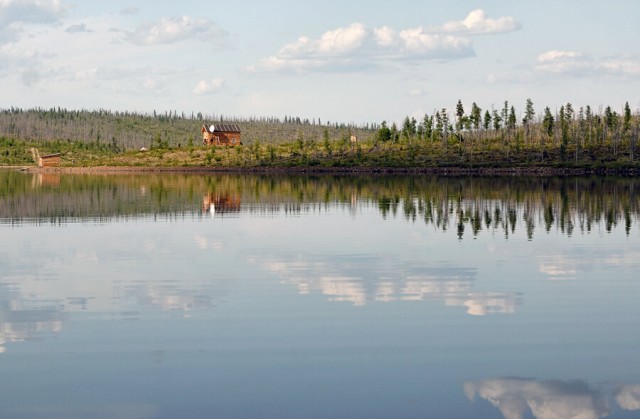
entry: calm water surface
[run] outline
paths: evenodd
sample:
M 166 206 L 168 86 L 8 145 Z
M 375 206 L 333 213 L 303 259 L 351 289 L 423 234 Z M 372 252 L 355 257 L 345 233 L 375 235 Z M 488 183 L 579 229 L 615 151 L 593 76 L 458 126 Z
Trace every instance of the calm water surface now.
M 561 178 L 312 177 L 200 175 L 46 175 L 0 172 L 0 372 L 0 418 L 439 418 L 640 418 L 640 185 L 635 179 Z

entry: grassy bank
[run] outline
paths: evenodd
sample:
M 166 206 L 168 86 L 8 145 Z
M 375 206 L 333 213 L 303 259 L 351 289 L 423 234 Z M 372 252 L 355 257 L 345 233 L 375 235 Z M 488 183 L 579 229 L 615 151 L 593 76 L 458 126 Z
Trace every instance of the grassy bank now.
M 255 118 L 232 120 L 241 126 L 243 147 L 201 147 L 200 126 L 209 119 L 200 115 L 145 115 L 104 111 L 70 111 L 62 109 L 5 110 L 0 112 L 0 166 L 34 166 L 30 148 L 37 148 L 41 154 L 61 153 L 62 167 L 203 168 L 209 170 L 246 170 L 250 169 L 313 170 L 477 170 L 529 169 L 598 171 L 639 169 L 637 144 L 640 134 L 640 115 L 633 115 L 627 105 L 621 115 L 607 107 L 603 113 L 594 113 L 588 108 L 575 113 L 569 103 L 554 117 L 546 107 L 544 117 L 530 113 L 518 124 L 513 108 L 509 111 L 506 103 L 501 115 L 478 117 L 479 108 L 467 116 L 459 103 L 453 124 L 445 108 L 419 122 L 407 117 L 401 128 L 386 123 L 357 125 L 323 123 L 295 118 Z
M 276 168 L 287 170 L 304 169 L 312 170 L 369 169 L 383 170 L 416 169 L 422 170 L 437 169 L 465 170 L 536 169 L 579 169 L 588 171 L 609 170 L 640 170 L 640 163 L 629 155 L 624 153 L 613 154 L 608 147 L 594 146 L 577 151 L 570 148 L 563 149 L 549 145 L 542 149 L 538 147 L 510 147 L 497 140 L 473 146 L 452 142 L 444 146 L 440 143 L 418 142 L 380 142 L 372 139 L 353 143 L 344 140 L 326 141 L 322 143 L 310 141 L 297 141 L 293 143 L 263 144 L 256 142 L 248 146 L 234 147 L 178 147 L 164 146 L 145 151 L 134 150 L 124 151 L 105 145 L 68 141 L 55 141 L 35 142 L 5 139 L 0 139 L 0 165 L 31 166 L 35 164 L 29 151 L 31 147 L 37 147 L 41 154 L 62 153 L 62 167 L 124 167 L 193 168 L 254 170 Z

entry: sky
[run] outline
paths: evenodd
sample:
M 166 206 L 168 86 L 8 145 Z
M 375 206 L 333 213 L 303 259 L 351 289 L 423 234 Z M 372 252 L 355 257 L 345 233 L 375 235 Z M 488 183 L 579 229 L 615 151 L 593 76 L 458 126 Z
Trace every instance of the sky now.
M 468 112 L 474 101 L 483 109 L 501 108 L 506 100 L 521 114 L 529 97 L 540 114 L 546 105 L 553 110 L 570 101 L 575 109 L 589 104 L 593 109 L 608 105 L 621 112 L 627 100 L 634 111 L 640 110 L 640 23 L 640 0 L 545 0 L 423 1 L 407 0 L 300 0 L 170 1 L 134 0 L 0 0 L 0 108 L 64 107 L 70 109 L 109 109 L 114 111 L 161 112 L 171 111 L 245 117 L 296 116 L 328 122 L 361 123 L 402 120 L 406 116 L 420 117 L 443 108 L 453 110 L 460 99 Z

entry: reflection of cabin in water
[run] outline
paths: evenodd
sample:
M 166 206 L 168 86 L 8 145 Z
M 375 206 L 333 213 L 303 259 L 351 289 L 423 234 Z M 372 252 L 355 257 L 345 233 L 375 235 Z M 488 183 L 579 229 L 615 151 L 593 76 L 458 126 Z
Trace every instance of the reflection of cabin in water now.
M 56 187 L 60 186 L 61 177 L 59 172 L 54 173 L 37 173 L 32 182 L 32 187 Z
M 240 135 L 241 131 L 239 126 L 235 124 L 221 124 L 208 126 L 204 124 L 201 130 L 203 134 L 203 145 L 228 146 L 242 145 Z
M 239 212 L 241 205 L 241 199 L 239 195 L 235 194 L 211 193 L 204 194 L 203 203 L 203 212 L 213 215 L 217 213 L 221 214 Z

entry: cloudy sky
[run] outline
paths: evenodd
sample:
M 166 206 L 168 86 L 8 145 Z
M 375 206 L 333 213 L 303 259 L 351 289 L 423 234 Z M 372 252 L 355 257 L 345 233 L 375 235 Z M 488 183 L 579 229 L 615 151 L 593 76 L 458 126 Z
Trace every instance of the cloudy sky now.
M 482 108 L 500 107 L 506 99 L 521 111 L 527 98 L 532 98 L 539 113 L 546 105 L 555 108 L 568 101 L 576 107 L 608 105 L 621 109 L 627 100 L 634 110 L 640 108 L 640 24 L 640 2 L 636 0 L 537 0 L 425 1 L 405 0 L 309 0 L 163 1 L 141 0 L 84 1 L 72 0 L 0 0 L 0 107 L 52 107 L 148 111 L 178 110 L 241 116 L 297 116 L 332 121 L 361 123 L 400 119 L 407 115 L 419 116 L 443 107 L 452 109 L 460 98 L 468 109 L 474 100 Z

